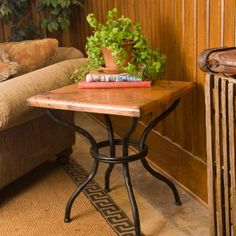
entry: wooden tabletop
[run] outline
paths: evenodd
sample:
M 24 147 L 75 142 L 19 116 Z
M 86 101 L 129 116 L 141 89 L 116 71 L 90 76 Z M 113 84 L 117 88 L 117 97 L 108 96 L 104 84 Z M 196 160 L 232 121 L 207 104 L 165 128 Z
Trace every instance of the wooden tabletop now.
M 79 89 L 76 84 L 71 85 L 61 88 L 42 94 L 28 98 L 27 102 L 29 106 L 64 110 L 79 111 L 95 113 L 109 114 L 136 117 L 144 116 L 158 111 L 162 111 L 172 104 L 177 98 L 181 98 L 185 93 L 191 91 L 194 86 L 194 83 L 181 81 L 156 81 L 151 88 L 125 88 L 103 89 Z

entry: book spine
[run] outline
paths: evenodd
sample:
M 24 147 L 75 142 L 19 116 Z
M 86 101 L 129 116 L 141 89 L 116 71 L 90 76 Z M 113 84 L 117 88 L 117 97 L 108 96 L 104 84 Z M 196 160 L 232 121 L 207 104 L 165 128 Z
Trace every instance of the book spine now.
M 79 82 L 78 85 L 79 88 L 126 88 L 143 87 L 151 87 L 151 81 L 129 82 L 89 82 L 81 81 L 83 82 Z
M 86 75 L 86 82 L 120 82 L 137 81 L 141 81 L 141 79 L 137 77 L 128 75 L 129 74 L 92 74 L 90 73 Z

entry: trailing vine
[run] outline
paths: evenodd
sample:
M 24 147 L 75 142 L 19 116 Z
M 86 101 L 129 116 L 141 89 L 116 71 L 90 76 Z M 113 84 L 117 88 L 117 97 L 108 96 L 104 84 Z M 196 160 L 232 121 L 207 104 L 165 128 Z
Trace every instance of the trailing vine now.
M 35 25 L 32 23 L 31 8 L 30 0 L 17 0 L 19 1 L 11 0 L 0 0 L 0 20 L 1 18 L 5 24 L 12 22 L 12 28 L 11 32 L 10 41 L 19 41 L 27 39 L 33 39 L 39 37 L 40 28 L 44 30 L 44 32 L 61 32 L 69 27 L 70 23 L 71 8 L 74 6 L 82 6 L 82 0 L 41 0 L 37 1 L 35 12 L 39 13 L 43 12 L 43 19 L 39 23 L 39 25 Z

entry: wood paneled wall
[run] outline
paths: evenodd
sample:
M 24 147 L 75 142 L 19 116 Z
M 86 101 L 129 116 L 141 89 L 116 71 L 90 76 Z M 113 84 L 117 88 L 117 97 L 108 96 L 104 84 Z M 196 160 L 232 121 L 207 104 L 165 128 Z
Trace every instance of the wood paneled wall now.
M 151 153 L 149 157 L 151 161 L 155 163 L 202 199 L 207 200 L 206 181 L 206 151 L 205 128 L 204 97 L 204 73 L 199 70 L 197 64 L 197 56 L 203 50 L 210 47 L 227 46 L 231 46 L 235 45 L 236 39 L 236 0 L 84 0 L 84 8 L 73 8 L 72 22 L 69 31 L 64 34 L 61 40 L 64 45 L 74 46 L 83 50 L 86 42 L 86 38 L 91 32 L 86 21 L 86 15 L 93 11 L 98 18 L 103 21 L 107 10 L 116 7 L 121 14 L 129 17 L 136 22 L 140 22 L 143 26 L 143 33 L 147 36 L 149 41 L 153 48 L 159 48 L 167 57 L 166 70 L 166 79 L 171 80 L 180 80 L 193 81 L 197 83 L 196 89 L 189 95 L 184 98 L 177 110 L 158 127 L 156 132 L 153 133 L 153 140 L 149 141 L 156 151 L 160 153 L 160 158 L 155 157 L 156 153 Z M 114 120 L 115 124 L 122 130 L 122 119 L 116 117 Z M 158 148 L 154 141 L 163 146 Z M 3 32 L 0 25 L 0 35 Z
M 103 20 L 105 14 L 107 10 L 116 6 L 122 15 L 128 16 L 136 22 L 140 22 L 143 26 L 143 32 L 148 38 L 153 48 L 159 48 L 167 56 L 166 73 L 166 78 L 170 80 L 183 80 L 196 82 L 197 86 L 193 93 L 185 97 L 176 111 L 164 122 L 157 128 L 158 132 L 154 133 L 152 138 L 149 142 L 156 152 L 160 153 L 161 157 L 157 158 L 157 153 L 152 152 L 149 157 L 151 161 L 155 163 L 205 201 L 207 200 L 206 181 L 206 151 L 205 128 L 204 89 L 204 73 L 199 70 L 197 64 L 197 58 L 200 52 L 205 49 L 210 47 L 227 46 L 234 46 L 236 41 L 236 0 L 178 0 L 176 1 L 168 0 L 88 0 L 84 2 L 86 8 L 77 10 L 75 17 L 77 23 L 73 29 L 73 34 L 76 40 L 73 44 L 83 49 L 86 37 L 91 32 L 85 20 L 85 16 L 90 12 L 94 12 L 98 19 Z M 115 118 L 114 121 L 117 127 L 122 130 L 122 118 Z M 156 147 L 157 143 L 164 146 L 160 148 Z

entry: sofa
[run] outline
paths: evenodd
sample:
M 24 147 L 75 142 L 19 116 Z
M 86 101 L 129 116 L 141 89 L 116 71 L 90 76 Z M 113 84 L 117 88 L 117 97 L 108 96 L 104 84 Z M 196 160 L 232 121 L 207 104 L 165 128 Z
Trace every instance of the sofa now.
M 62 158 L 71 154 L 71 147 L 75 141 L 75 136 L 74 132 L 59 125 L 54 122 L 45 114 L 45 110 L 36 108 L 28 107 L 26 101 L 28 97 L 67 85 L 73 82 L 69 78 L 74 70 L 86 61 L 81 52 L 74 48 L 69 48 L 57 47 L 53 56 L 53 60 L 47 66 L 24 73 L 22 72 L 13 78 L 0 83 L 0 189 L 22 176 L 50 158 L 56 155 Z M 72 122 L 74 117 L 73 112 L 66 112 L 60 111 L 61 115 L 66 119 Z M 0 48 L 4 48 L 5 44 L 0 44 Z

